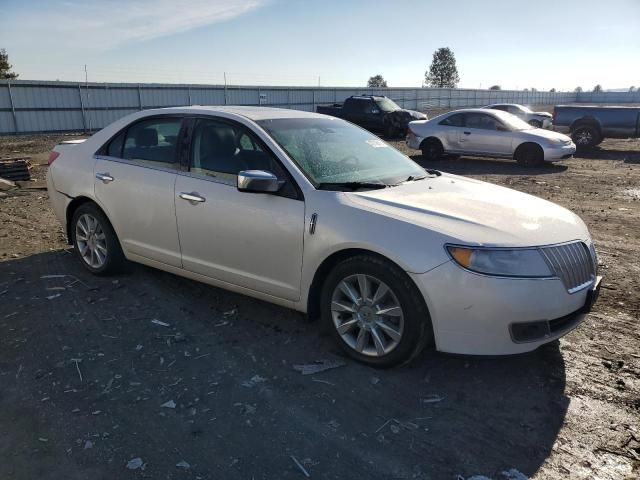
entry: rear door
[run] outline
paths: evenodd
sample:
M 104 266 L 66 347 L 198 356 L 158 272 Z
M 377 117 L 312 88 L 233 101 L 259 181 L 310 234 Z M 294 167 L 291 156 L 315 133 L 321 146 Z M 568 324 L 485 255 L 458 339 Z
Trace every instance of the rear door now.
M 499 156 L 510 156 L 512 152 L 513 133 L 507 129 L 505 125 L 492 115 L 474 112 L 465 113 L 465 124 L 460 137 L 460 142 L 462 150 L 466 153 L 476 153 Z
M 175 213 L 174 186 L 179 165 L 178 154 L 183 120 L 179 117 L 154 117 L 144 119 L 132 124 L 113 138 L 99 153 L 94 168 L 95 180 L 94 187 L 97 200 L 108 216 L 126 252 L 180 268 L 181 260 Z

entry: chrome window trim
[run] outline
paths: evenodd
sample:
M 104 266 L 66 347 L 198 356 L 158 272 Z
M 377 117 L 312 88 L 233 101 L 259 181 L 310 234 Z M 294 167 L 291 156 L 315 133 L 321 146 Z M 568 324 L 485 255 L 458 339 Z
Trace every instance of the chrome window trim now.
M 93 158 L 96 160 L 101 160 L 110 161 L 127 165 L 135 166 L 137 167 L 166 172 L 171 173 L 182 173 L 181 167 L 179 162 L 173 162 L 167 165 L 174 165 L 178 168 L 171 168 L 141 164 L 136 162 L 135 160 L 121 159 L 123 158 L 95 154 Z M 160 164 L 164 162 L 162 162 L 156 162 Z

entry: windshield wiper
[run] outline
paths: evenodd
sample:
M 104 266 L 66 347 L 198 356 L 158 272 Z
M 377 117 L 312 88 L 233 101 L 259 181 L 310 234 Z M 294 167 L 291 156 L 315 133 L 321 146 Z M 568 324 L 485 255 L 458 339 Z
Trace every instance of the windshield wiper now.
M 340 191 L 344 189 L 354 190 L 353 191 L 361 189 L 381 189 L 389 187 L 387 184 L 379 182 L 362 182 L 352 181 L 350 182 L 322 182 L 317 185 L 317 189 L 326 190 L 333 190 Z
M 431 178 L 436 177 L 441 175 L 441 172 L 436 170 L 432 170 L 428 169 L 429 170 L 424 170 L 430 175 L 425 175 L 421 176 L 411 175 L 401 182 L 394 185 L 400 185 L 400 184 L 409 182 L 422 180 L 426 178 Z

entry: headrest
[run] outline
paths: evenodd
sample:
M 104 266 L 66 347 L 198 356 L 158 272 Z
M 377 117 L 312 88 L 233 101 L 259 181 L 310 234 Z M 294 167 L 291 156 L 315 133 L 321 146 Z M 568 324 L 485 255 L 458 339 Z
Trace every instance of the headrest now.
M 136 146 L 141 147 L 158 146 L 158 134 L 156 129 L 150 128 L 146 128 L 136 131 L 135 138 Z

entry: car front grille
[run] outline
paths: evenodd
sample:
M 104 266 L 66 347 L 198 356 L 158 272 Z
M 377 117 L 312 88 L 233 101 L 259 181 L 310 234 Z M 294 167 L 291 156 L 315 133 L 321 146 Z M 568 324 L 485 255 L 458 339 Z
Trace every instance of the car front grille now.
M 590 248 L 582 242 L 575 242 L 556 246 L 544 247 L 540 249 L 542 254 L 554 275 L 560 278 L 569 293 L 574 293 L 587 287 L 595 281 L 597 270 L 597 259 L 594 247 L 592 243 Z

